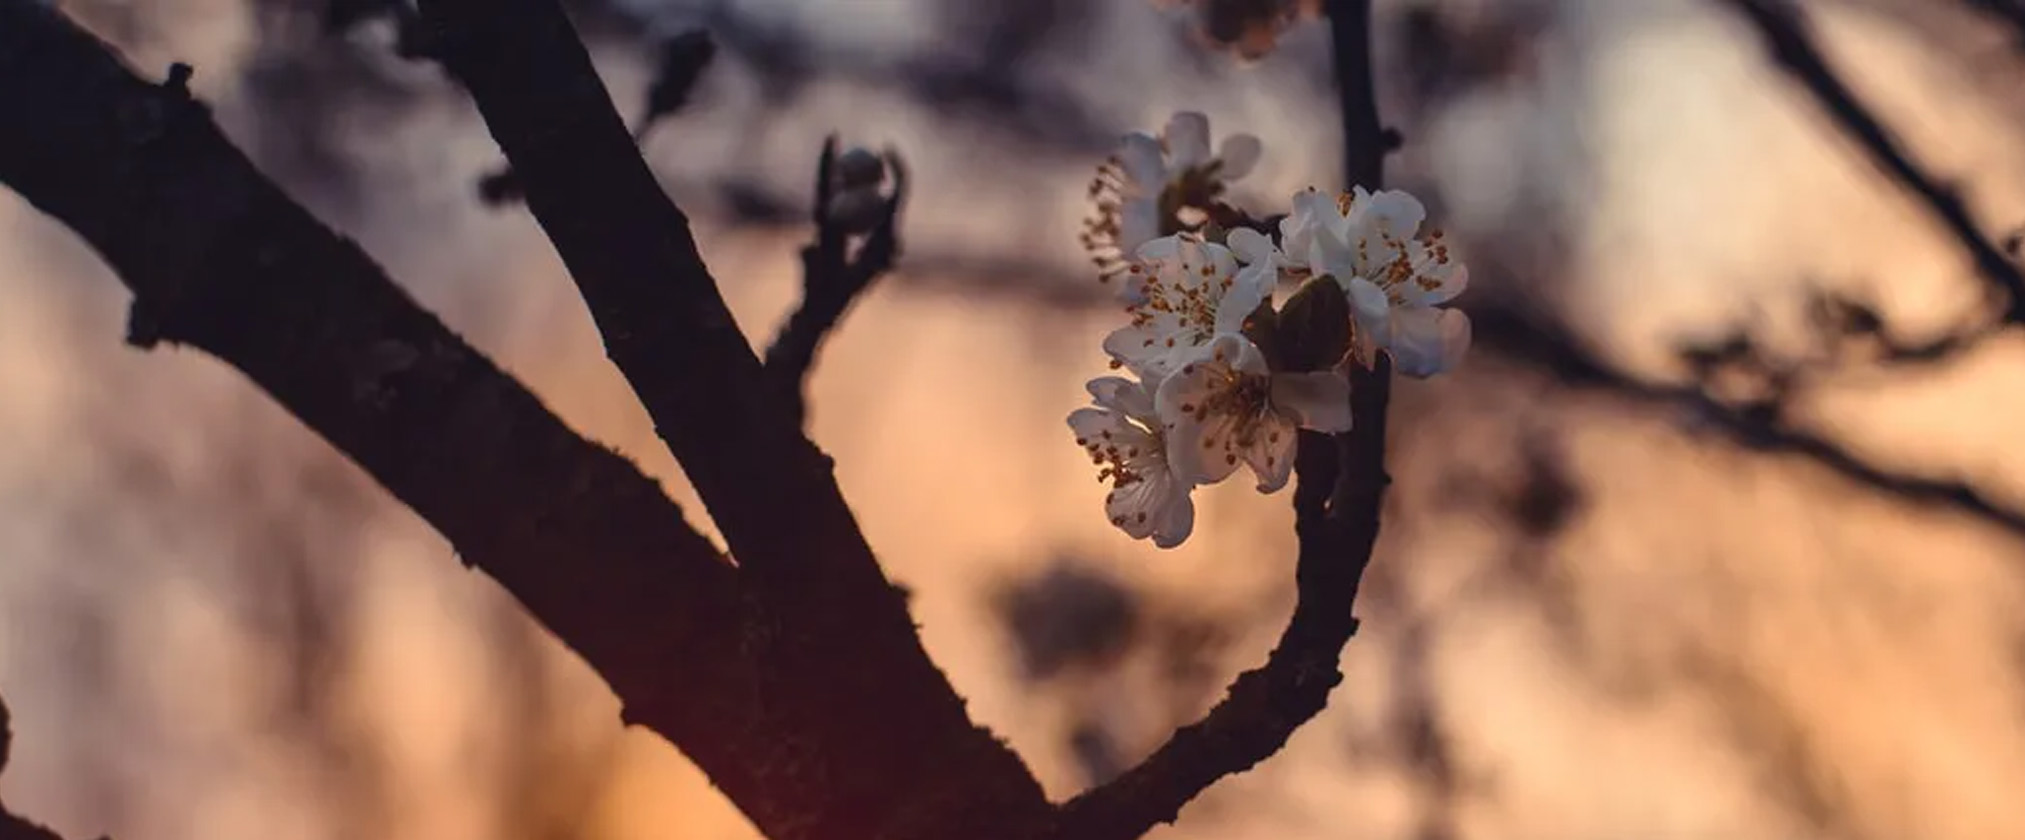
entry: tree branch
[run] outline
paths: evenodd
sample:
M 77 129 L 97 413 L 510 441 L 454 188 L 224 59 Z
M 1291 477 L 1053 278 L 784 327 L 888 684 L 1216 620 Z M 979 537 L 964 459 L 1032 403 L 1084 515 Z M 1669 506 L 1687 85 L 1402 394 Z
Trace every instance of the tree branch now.
M 420 8 L 447 65 L 469 90 L 525 189 L 528 206 L 558 250 L 601 329 L 608 354 L 631 384 L 719 526 L 739 564 L 768 588 L 841 586 L 851 596 L 866 597 L 887 587 L 831 475 L 830 462 L 802 434 L 764 379 L 759 362 L 734 320 L 697 249 L 685 215 L 668 199 L 646 166 L 566 16 L 554 0 L 424 0 Z M 904 610 L 890 596 L 879 621 L 904 621 Z M 782 512 L 793 512 L 799 527 L 780 528 Z
M 733 569 L 686 522 L 658 485 L 622 457 L 573 433 L 528 391 L 412 301 L 358 247 L 325 228 L 253 168 L 179 82 L 157 87 L 133 76 L 103 44 L 36 0 L 0 0 L 0 113 L 25 116 L 0 131 L 0 181 L 84 237 L 135 294 L 130 340 L 143 347 L 165 342 L 195 347 L 231 364 L 440 531 L 467 562 L 493 576 L 611 683 L 631 714 L 677 743 L 729 791 L 750 783 L 751 679 L 735 633 L 740 592 Z
M 1000 741 L 970 720 L 962 701 L 923 650 L 902 592 L 887 581 L 839 491 L 828 459 L 805 436 L 734 322 L 692 239 L 686 218 L 659 187 L 631 140 L 567 17 L 554 0 L 422 0 L 421 11 L 446 64 L 467 88 L 524 187 L 528 207 L 552 240 L 597 322 L 610 357 L 625 374 L 725 536 L 746 588 L 742 642 L 759 667 L 763 715 L 778 734 L 767 747 L 765 788 L 728 793 L 773 838 L 935 835 L 982 824 L 1013 832 L 1047 819 L 1046 800 L 1024 764 Z
M 1787 0 L 1717 0 L 1737 12 L 1758 31 L 1774 61 L 1809 92 L 1817 103 L 1884 173 L 1919 200 L 1944 227 L 1972 261 L 1987 284 L 2007 297 L 2003 320 L 2025 324 L 2025 272 L 1983 234 L 1954 190 L 1926 173 L 1831 68 L 1813 40 L 1805 15 Z
M 1795 456 L 1812 462 L 1852 482 L 1914 504 L 1965 513 L 2018 536 L 2025 536 L 2025 512 L 1999 504 L 1966 483 L 1897 474 L 1868 462 L 1837 443 L 1786 423 L 1773 413 L 1736 408 L 1718 401 L 1697 385 L 1672 386 L 1641 380 L 1600 360 L 1563 332 L 1504 309 L 1478 309 L 1471 312 L 1475 338 L 1481 346 L 1545 369 L 1572 387 L 1598 390 L 1639 403 L 1690 410 L 1694 418 L 1746 450 Z
M 1352 608 L 1378 536 L 1384 491 L 1390 481 L 1384 464 L 1391 372 L 1389 361 L 1381 354 L 1372 370 L 1352 364 L 1352 431 L 1338 436 L 1301 431 L 1296 465 L 1297 601 L 1292 617 L 1263 667 L 1239 675 L 1220 702 L 1199 722 L 1180 729 L 1141 765 L 1063 805 L 1064 836 L 1110 840 L 1137 838 L 1157 824 L 1174 822 L 1182 806 L 1224 776 L 1246 771 L 1279 751 L 1296 730 L 1325 709 L 1330 691 L 1341 682 L 1339 657 L 1358 627 Z M 1372 75 L 1370 0 L 1331 0 L 1328 7 L 1344 129 L 1347 178 L 1372 190 L 1382 186 L 1385 154 L 1395 145 L 1379 121 Z

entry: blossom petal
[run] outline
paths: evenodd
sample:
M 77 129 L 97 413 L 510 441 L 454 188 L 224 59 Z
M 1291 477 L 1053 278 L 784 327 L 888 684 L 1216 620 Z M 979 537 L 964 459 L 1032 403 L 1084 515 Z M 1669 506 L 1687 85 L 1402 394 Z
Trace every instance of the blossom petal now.
M 1346 279 L 1338 278 L 1346 290 L 1356 327 L 1373 338 L 1386 336 L 1386 323 L 1392 312 L 1392 307 L 1387 293 L 1370 280 L 1356 276 L 1351 276 Z
M 1078 444 L 1088 449 L 1110 441 L 1118 440 L 1124 435 L 1135 432 L 1145 434 L 1142 430 L 1134 429 L 1120 414 L 1106 409 L 1086 407 L 1077 409 L 1069 414 L 1067 420 L 1069 426 L 1076 436 Z
M 1132 249 L 1137 260 L 1151 262 L 1173 260 L 1178 258 L 1182 252 L 1184 237 L 1178 234 L 1161 237 L 1150 238 Z
M 1177 170 L 1195 167 L 1207 163 L 1211 155 L 1208 119 L 1204 114 L 1197 112 L 1178 112 L 1171 117 L 1162 135 L 1171 168 Z
M 1114 330 L 1102 340 L 1102 349 L 1114 359 L 1141 369 L 1156 358 L 1166 354 L 1174 330 L 1157 322 L 1150 322 L 1145 324 L 1133 324 Z
M 1267 235 L 1251 228 L 1239 227 L 1228 232 L 1226 244 L 1239 261 L 1249 265 L 1263 262 L 1278 254 L 1278 249 Z
M 1135 479 L 1119 485 L 1107 494 L 1105 508 L 1107 516 L 1112 523 L 1134 539 L 1143 539 L 1157 535 L 1171 547 L 1180 543 L 1172 533 L 1160 534 L 1163 525 L 1172 525 L 1175 515 L 1171 508 L 1177 505 L 1185 505 L 1189 508 L 1188 523 L 1192 527 L 1192 502 L 1188 497 L 1188 487 L 1166 470 L 1164 460 L 1155 459 L 1150 463 L 1135 463 L 1134 468 L 1148 468 L 1145 472 L 1135 471 Z M 1184 538 L 1188 535 L 1185 529 L 1178 537 Z
M 1394 360 L 1395 368 L 1401 374 L 1417 378 L 1426 378 L 1452 369 L 1459 364 L 1471 342 L 1471 327 L 1467 316 L 1457 309 L 1404 308 L 1394 313 L 1391 323 L 1392 331 L 1387 347 Z
M 1434 262 L 1432 256 L 1415 262 L 1419 269 L 1414 283 L 1410 284 L 1409 299 L 1419 305 L 1432 306 L 1447 303 L 1466 291 L 1469 277 L 1466 266 L 1459 262 L 1452 261 L 1443 263 Z
M 1086 387 L 1098 405 L 1148 424 L 1150 428 L 1158 428 L 1151 389 L 1144 383 L 1122 377 L 1108 376 L 1091 380 Z
M 1118 245 L 1121 251 L 1132 253 L 1141 249 L 1144 245 L 1158 240 L 1160 221 L 1160 212 L 1157 202 L 1151 198 L 1126 201 L 1121 209 Z
M 1291 201 L 1291 212 L 1280 221 L 1281 246 L 1285 254 L 1292 260 L 1309 261 L 1312 242 L 1317 232 L 1324 226 L 1327 217 L 1332 217 L 1336 215 L 1334 198 L 1312 188 L 1295 193 Z M 1315 263 L 1307 262 L 1311 267 Z
M 1269 300 L 1278 275 L 1278 257 L 1272 257 L 1264 261 L 1249 265 L 1235 275 L 1231 288 L 1225 291 L 1218 305 L 1214 327 L 1217 333 L 1242 333 L 1246 321 L 1259 306 Z
M 1237 462 L 1234 439 L 1238 420 L 1227 412 L 1210 411 L 1205 408 L 1227 384 L 1229 378 L 1227 365 L 1208 361 L 1196 361 L 1182 367 L 1162 382 L 1156 393 L 1156 410 L 1164 421 L 1168 464 L 1178 478 L 1197 484 L 1209 484 L 1222 481 L 1235 471 Z
M 1350 384 L 1344 375 L 1334 372 L 1284 373 L 1273 375 L 1271 398 L 1277 412 L 1284 414 L 1289 422 L 1300 427 L 1327 433 L 1337 433 L 1351 430 Z
M 1358 208 L 1375 229 L 1397 241 L 1404 241 L 1413 238 L 1426 217 L 1426 211 L 1421 202 L 1409 193 L 1398 190 L 1383 190 L 1370 196 L 1368 200 L 1360 200 Z
M 1240 179 L 1251 172 L 1262 157 L 1263 147 L 1259 137 L 1246 133 L 1238 133 L 1226 137 L 1219 145 L 1217 157 L 1221 164 L 1217 174 L 1223 181 L 1232 181 Z
M 1164 549 L 1171 549 L 1181 544 L 1191 534 L 1195 516 L 1195 510 L 1190 493 L 1193 488 L 1181 487 L 1177 495 L 1155 514 L 1151 536 L 1155 546 Z M 1177 479 L 1170 479 L 1179 487 L 1182 483 Z
M 1257 376 L 1270 375 L 1269 367 L 1262 351 L 1249 339 L 1238 333 L 1220 333 L 1202 348 L 1210 367 L 1222 366 L 1237 374 L 1247 374 Z
M 1252 443 L 1241 452 L 1242 458 L 1251 469 L 1257 481 L 1257 490 L 1262 493 L 1274 493 L 1285 487 L 1292 473 L 1298 431 L 1291 420 L 1278 412 L 1267 412 L 1252 431 Z
M 1161 142 L 1157 139 L 1140 131 L 1125 136 L 1116 155 L 1129 183 L 1124 191 L 1127 197 L 1133 198 L 1156 195 L 1165 187 L 1166 175 Z

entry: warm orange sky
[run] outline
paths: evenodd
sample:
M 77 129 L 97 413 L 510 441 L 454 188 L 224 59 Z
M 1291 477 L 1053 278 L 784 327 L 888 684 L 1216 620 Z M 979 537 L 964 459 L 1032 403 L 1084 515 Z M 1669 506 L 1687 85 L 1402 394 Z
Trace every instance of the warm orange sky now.
M 1437 809 L 1464 838 L 1771 840 L 1863 836 L 1974 840 L 2025 834 L 2012 791 L 2025 776 L 2018 651 L 2025 542 L 1963 517 L 1903 506 L 1801 462 L 1753 456 L 1683 428 L 1682 417 L 1559 388 L 1535 370 L 1480 353 L 1455 377 L 1397 388 L 1394 490 L 1380 553 L 1334 706 L 1262 771 L 1221 784 L 1163 838 L 1411 838 Z M 664 743 L 616 730 L 615 705 L 583 667 L 538 642 L 535 667 L 501 654 L 525 641 L 498 593 L 231 372 L 190 352 L 135 353 L 120 344 L 125 295 L 72 239 L 7 196 L 0 211 L 0 678 L 20 731 L 6 799 L 76 838 L 109 831 L 122 840 L 372 837 L 489 840 L 511 833 L 509 746 L 492 729 L 515 714 L 545 720 L 548 817 L 597 838 L 740 837 L 742 826 Z M 1561 0 L 1561 18 L 1515 80 L 1474 89 L 1410 126 L 1401 170 L 1442 204 L 1459 246 L 1560 232 L 1547 291 L 1589 336 L 1647 370 L 1660 370 L 1669 333 L 1755 310 L 1777 336 L 1800 280 L 1861 283 L 1913 323 L 1937 325 L 1969 303 L 1965 261 L 1759 64 L 1743 31 L 1689 0 Z M 1174 721 L 1152 653 L 1138 650 L 1113 675 L 1069 684 L 1024 685 L 988 599 L 995 585 L 1069 553 L 1140 586 L 1161 609 L 1220 620 L 1233 636 L 1215 658 L 1225 677 L 1258 660 L 1285 614 L 1292 548 L 1286 497 L 1258 498 L 1243 481 L 1210 490 L 1190 543 L 1170 553 L 1122 538 L 1103 521 L 1100 488 L 1061 420 L 1104 366 L 1097 345 L 1115 314 L 1047 309 L 1029 295 L 954 292 L 961 280 L 915 269 L 866 296 L 825 351 L 813 387 L 814 428 L 891 574 L 912 588 L 927 643 L 982 719 L 1009 736 L 1055 793 L 1080 784 L 1064 733 L 1074 717 L 1097 716 L 1130 748 L 1148 749 Z M 358 199 L 308 194 L 424 300 L 537 389 L 573 424 L 679 482 L 532 222 L 470 202 L 470 183 L 495 160 L 481 126 L 423 77 L 423 104 L 340 123 L 337 138 L 361 168 Z M 754 126 L 752 74 L 727 65 L 698 108 L 647 150 L 685 203 L 715 167 L 783 167 L 783 189 L 798 189 L 823 130 L 903 148 L 921 194 L 907 225 L 909 252 L 1073 265 L 1083 182 L 1095 160 L 1034 151 L 850 78 L 815 84 L 789 116 Z M 1178 107 L 1266 137 L 1267 159 L 1245 187 L 1267 197 L 1333 178 L 1334 116 L 1305 84 L 1316 33 L 1291 32 L 1284 51 L 1250 68 L 1192 56 L 1149 3 L 1109 0 L 1100 51 L 1060 66 L 1110 122 L 1150 128 Z M 1990 31 L 1939 45 L 1852 6 L 1814 3 L 1853 82 L 1936 171 L 1965 179 L 1972 207 L 1994 230 L 2025 216 L 2025 100 L 1992 97 L 1979 74 L 2018 69 Z M 1919 383 L 1851 383 L 1801 412 L 1887 466 L 1967 477 L 2025 506 L 2025 449 L 2008 445 L 2025 414 L 2025 348 L 2010 339 Z M 320 706 L 386 810 L 379 825 L 350 824 L 328 753 L 275 723 L 293 698 L 275 606 L 250 593 L 246 574 L 303 559 L 355 593 Z M 129 50 L 143 67 L 190 59 L 234 135 L 257 149 L 286 130 L 249 109 L 252 28 L 236 0 L 166 0 L 141 6 Z M 793 295 L 799 232 L 727 229 L 704 214 L 698 237 L 749 332 L 769 333 Z M 1521 480 L 1525 446 L 1543 440 L 1563 456 L 1583 498 L 1564 531 L 1529 543 L 1503 512 Z M 908 1 L 854 5 L 832 36 L 843 48 L 899 54 L 934 40 Z M 1458 780 L 1443 794 L 1405 761 L 1404 723 L 1416 709 L 1443 733 Z M 610 51 L 601 59 L 618 97 L 629 102 L 646 80 L 635 56 Z M 530 709 L 499 709 L 496 687 L 526 684 L 528 670 L 552 685 Z

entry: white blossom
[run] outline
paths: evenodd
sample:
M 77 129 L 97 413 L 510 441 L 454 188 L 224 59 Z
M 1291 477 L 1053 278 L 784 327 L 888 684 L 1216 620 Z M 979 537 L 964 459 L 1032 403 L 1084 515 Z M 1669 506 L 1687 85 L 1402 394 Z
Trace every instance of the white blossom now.
M 1126 280 L 1136 290 L 1139 302 L 1127 307 L 1132 322 L 1106 336 L 1102 347 L 1115 361 L 1129 367 L 1150 382 L 1159 382 L 1218 334 L 1242 332 L 1248 317 L 1271 295 L 1273 276 L 1268 272 L 1239 269 L 1231 249 L 1188 233 L 1154 239 L 1139 248 Z
M 1352 423 L 1347 378 L 1335 371 L 1292 373 L 1271 371 L 1262 352 L 1242 335 L 1222 334 L 1197 350 L 1196 355 L 1161 383 L 1155 395 L 1155 408 L 1166 429 L 1168 462 L 1178 477 L 1195 484 L 1218 483 L 1231 475 L 1241 461 L 1253 470 L 1260 492 L 1274 492 L 1285 486 L 1292 471 L 1298 428 L 1334 433 L 1348 431 Z
M 1102 377 L 1087 384 L 1097 406 L 1078 409 L 1067 417 L 1077 441 L 1101 468 L 1098 479 L 1111 485 L 1104 505 L 1110 522 L 1134 539 L 1151 539 L 1159 548 L 1174 548 L 1190 535 L 1194 521 L 1192 483 L 1176 475 L 1169 464 L 1165 430 L 1156 413 L 1153 392 L 1146 384 L 1121 377 Z
M 1281 276 L 1329 275 L 1343 287 L 1351 305 L 1360 346 L 1367 355 L 1382 349 L 1390 353 L 1400 374 L 1423 378 L 1454 368 L 1470 345 L 1470 325 L 1466 314 L 1443 306 L 1467 289 L 1467 267 L 1453 257 L 1440 231 L 1419 232 L 1426 215 L 1423 205 L 1408 193 L 1391 189 L 1372 194 L 1361 188 L 1335 198 L 1310 189 L 1294 196 L 1292 212 L 1282 220 L 1280 246 L 1262 255 L 1252 255 L 1263 235 L 1238 249 L 1252 261 L 1273 260 Z M 1231 244 L 1239 246 L 1234 232 Z
M 1100 269 L 1100 279 L 1107 282 L 1123 273 L 1131 263 L 1131 257 L 1144 243 L 1184 228 L 1180 213 L 1183 208 L 1204 209 L 1221 194 L 1226 184 L 1250 173 L 1263 153 L 1258 137 L 1243 133 L 1228 135 L 1212 153 L 1209 119 L 1198 112 L 1175 113 L 1159 137 L 1137 132 L 1124 137 L 1118 150 L 1100 168 L 1089 189 L 1096 206 L 1096 215 L 1086 221 L 1082 241 Z M 1133 300 L 1129 286 L 1120 292 L 1128 300 Z

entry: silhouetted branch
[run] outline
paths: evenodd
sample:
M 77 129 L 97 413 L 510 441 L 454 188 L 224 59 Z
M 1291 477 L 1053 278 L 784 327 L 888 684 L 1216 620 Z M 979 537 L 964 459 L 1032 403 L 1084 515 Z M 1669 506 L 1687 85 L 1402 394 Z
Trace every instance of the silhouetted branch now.
M 659 45 L 656 75 L 648 90 L 639 116 L 630 129 L 635 145 L 642 144 L 653 128 L 686 106 L 695 87 L 715 55 L 715 45 L 706 31 L 693 30 L 666 40 Z M 481 177 L 478 184 L 479 197 L 488 205 L 500 206 L 524 199 L 522 184 L 509 163 L 496 171 Z
M 724 534 L 746 586 L 742 643 L 760 665 L 765 714 L 777 737 L 744 762 L 767 769 L 764 785 L 710 777 L 773 840 L 813 837 L 923 836 L 983 824 L 1011 834 L 1047 819 L 1046 801 L 1025 766 L 1005 745 L 970 720 L 959 697 L 924 652 L 901 591 L 889 584 L 837 488 L 829 459 L 808 440 L 741 333 L 700 256 L 686 219 L 649 172 L 566 16 L 554 0 L 428 0 L 420 5 L 452 71 L 466 87 L 526 189 L 528 207 L 555 245 L 604 336 L 607 353 L 627 378 Z
M 466 562 L 492 575 L 605 677 L 634 714 L 682 745 L 701 763 L 735 783 L 742 765 L 724 757 L 748 750 L 741 727 L 751 716 L 752 680 L 734 634 L 741 594 L 732 569 L 652 480 L 615 452 L 575 435 L 531 393 L 408 298 L 358 247 L 327 229 L 257 172 L 181 85 L 186 67 L 160 87 L 134 77 L 104 45 L 36 0 L 0 0 L 0 113 L 37 115 L 0 129 L 0 182 L 83 237 L 135 294 L 129 340 L 142 348 L 165 342 L 198 348 L 235 367 L 442 533 Z
M 1598 390 L 1635 402 L 1690 411 L 1695 422 L 1720 433 L 1736 445 L 1752 451 L 1798 456 L 1860 485 L 1914 504 L 1943 508 L 1967 514 L 2017 535 L 2025 536 L 2025 512 L 1995 502 L 1965 483 L 1897 474 L 1870 463 L 1830 440 L 1787 424 L 1775 402 L 1735 407 L 1716 400 L 1700 385 L 1668 385 L 1644 381 L 1601 360 L 1561 330 L 1505 309 L 1484 309 L 1471 311 L 1477 345 L 1547 369 L 1568 386 Z
M 1337 436 L 1301 431 L 1296 463 L 1297 601 L 1292 617 L 1263 667 L 1239 675 L 1224 698 L 1201 721 L 1176 731 L 1170 740 L 1139 766 L 1063 805 L 1064 835 L 1099 840 L 1137 838 L 1158 823 L 1172 822 L 1186 803 L 1224 776 L 1245 771 L 1279 751 L 1294 732 L 1326 708 L 1330 691 L 1343 679 L 1338 665 L 1343 649 L 1358 627 L 1352 608 L 1377 539 L 1384 492 L 1390 481 L 1384 462 L 1391 370 L 1382 353 L 1373 370 L 1352 364 L 1353 430 Z M 1346 173 L 1352 183 L 1376 190 L 1382 185 L 1385 156 L 1393 146 L 1378 118 L 1371 66 L 1370 0 L 1332 0 L 1328 5 L 1338 84 L 1342 91 Z
M 1794 79 L 1802 84 L 1842 130 L 1856 141 L 1873 163 L 1913 195 L 1938 219 L 1972 260 L 1985 281 L 2008 298 L 2002 309 L 2006 322 L 2025 322 L 2025 273 L 1979 229 L 1955 191 L 1927 174 L 1836 74 L 1815 45 L 1805 15 L 1787 0 L 1718 0 L 1734 9 L 1758 30 L 1774 60 Z
M 835 136 L 826 140 L 820 159 L 811 215 L 817 230 L 817 239 L 803 249 L 803 293 L 800 303 L 781 328 L 765 355 L 765 366 L 799 421 L 806 419 L 805 388 L 817 351 L 852 303 L 880 276 L 891 268 L 898 254 L 897 223 L 907 187 L 904 165 L 897 155 L 888 154 L 882 163 L 893 179 L 890 190 L 879 209 L 876 221 L 855 254 L 850 253 L 848 222 L 835 213 L 837 145 Z

